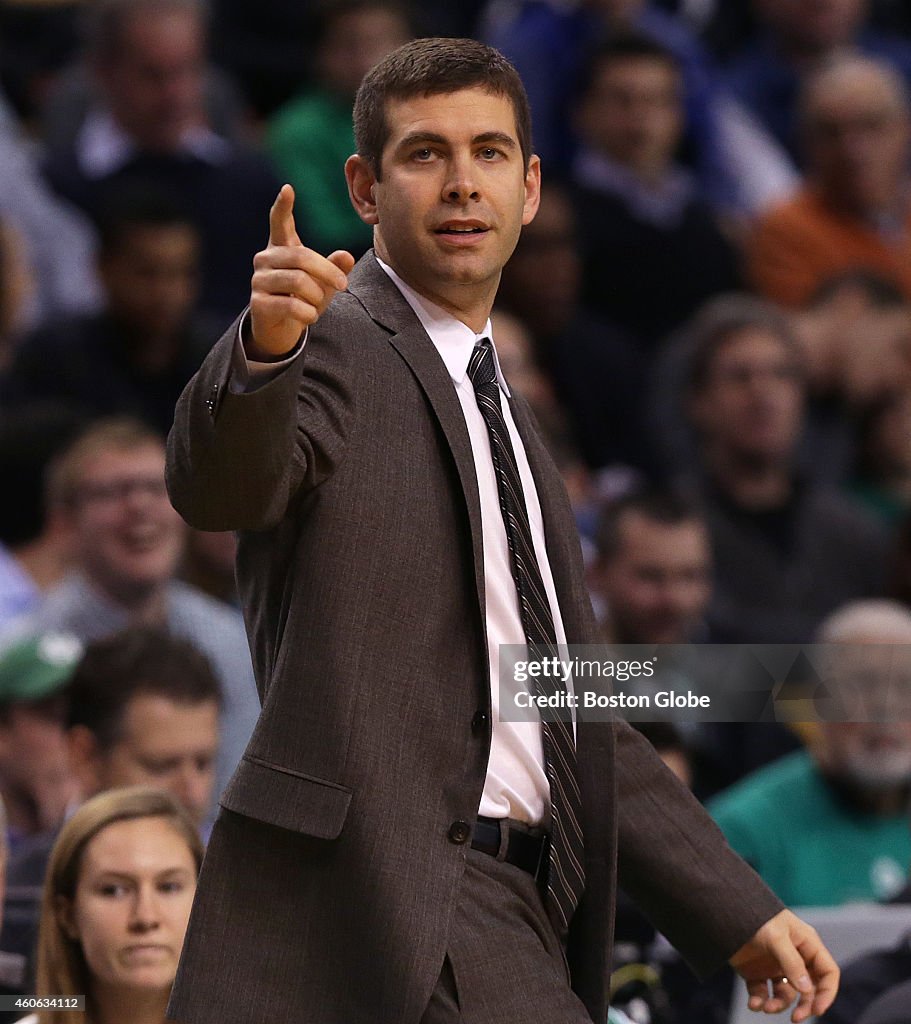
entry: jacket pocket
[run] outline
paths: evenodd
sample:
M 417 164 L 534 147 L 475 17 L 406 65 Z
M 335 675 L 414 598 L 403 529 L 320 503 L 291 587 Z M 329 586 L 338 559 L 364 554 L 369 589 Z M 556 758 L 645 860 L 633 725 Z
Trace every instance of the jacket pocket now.
M 231 811 L 265 823 L 321 839 L 335 839 L 340 834 L 346 818 L 352 794 L 351 790 L 329 781 L 323 780 L 245 755 L 241 761 L 220 800 L 221 806 Z

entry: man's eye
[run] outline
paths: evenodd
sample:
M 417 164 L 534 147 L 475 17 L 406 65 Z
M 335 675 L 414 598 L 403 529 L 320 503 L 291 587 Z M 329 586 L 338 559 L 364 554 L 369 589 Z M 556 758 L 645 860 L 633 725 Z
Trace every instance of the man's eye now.
M 413 152 L 412 157 L 420 161 L 424 161 L 428 160 L 433 156 L 432 151 L 429 147 L 424 147 Z
M 492 147 L 486 147 L 479 152 L 484 160 L 492 160 L 496 158 L 500 155 L 500 151 Z

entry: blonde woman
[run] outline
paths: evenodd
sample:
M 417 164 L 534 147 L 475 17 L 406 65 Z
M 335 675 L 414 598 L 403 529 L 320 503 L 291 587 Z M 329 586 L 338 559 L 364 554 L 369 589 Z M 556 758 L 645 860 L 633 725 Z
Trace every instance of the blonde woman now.
M 63 827 L 50 858 L 39 927 L 36 995 L 40 997 L 85 995 L 85 1009 L 39 1009 L 18 1024 L 162 1024 L 183 941 L 203 851 L 193 820 L 171 795 L 143 786 L 106 791 L 85 803 Z

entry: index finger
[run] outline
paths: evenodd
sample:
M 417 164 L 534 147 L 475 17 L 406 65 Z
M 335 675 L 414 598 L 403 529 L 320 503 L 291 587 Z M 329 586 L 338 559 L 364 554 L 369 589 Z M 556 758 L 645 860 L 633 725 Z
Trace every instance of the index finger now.
M 294 199 L 294 189 L 288 184 L 284 184 L 281 188 L 270 210 L 269 219 L 269 245 L 288 246 L 302 244 L 296 230 L 293 213 Z

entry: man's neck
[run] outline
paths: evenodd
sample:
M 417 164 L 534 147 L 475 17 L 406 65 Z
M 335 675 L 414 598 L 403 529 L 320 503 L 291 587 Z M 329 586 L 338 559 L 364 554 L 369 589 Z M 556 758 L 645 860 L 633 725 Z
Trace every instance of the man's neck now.
M 784 506 L 793 494 L 793 475 L 788 463 L 778 460 L 752 460 L 725 453 L 718 453 L 710 462 L 710 474 L 717 487 L 737 506 L 754 511 L 770 510 Z
M 133 625 L 160 626 L 165 624 L 167 616 L 167 585 L 137 586 L 127 586 L 103 581 L 87 576 L 88 581 L 100 594 L 103 598 L 118 606 L 127 613 Z
M 467 326 L 477 334 L 483 330 L 490 316 L 500 279 L 499 272 L 493 281 L 478 283 L 473 282 L 462 285 L 450 282 L 441 283 L 438 288 L 413 279 L 407 271 L 392 261 L 381 242 L 376 240 L 376 256 L 390 267 L 400 279 L 422 298 L 438 307 Z
M 906 813 L 909 802 L 909 786 L 906 782 L 880 788 L 871 788 L 833 772 L 828 772 L 823 768 L 823 774 L 841 799 L 854 809 L 864 814 L 882 818 L 894 817 Z

